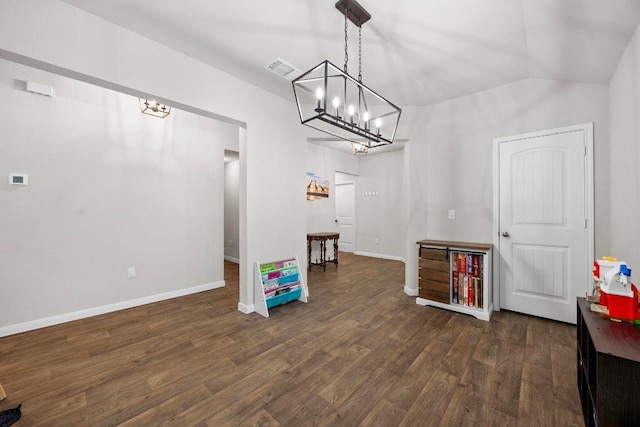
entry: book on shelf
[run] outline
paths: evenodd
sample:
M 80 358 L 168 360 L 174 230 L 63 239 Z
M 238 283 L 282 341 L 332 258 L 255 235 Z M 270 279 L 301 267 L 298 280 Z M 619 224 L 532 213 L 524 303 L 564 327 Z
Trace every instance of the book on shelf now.
M 457 271 L 460 273 L 466 273 L 466 255 L 463 253 L 457 253 Z
M 451 287 L 451 303 L 475 308 L 483 308 L 483 254 L 459 252 L 452 252 L 451 259 L 451 276 L 452 280 Z
M 452 274 L 453 278 L 452 295 L 452 302 L 456 304 L 458 303 L 458 275 L 455 273 Z
M 480 282 L 480 278 L 478 277 L 474 277 L 473 279 L 474 293 L 474 306 L 481 309 L 482 301 L 479 294 L 481 287 L 479 284 Z
M 475 277 L 480 277 L 480 255 L 476 254 L 472 254 L 472 276 Z
M 469 290 L 468 286 L 466 286 L 467 281 L 467 277 L 464 273 L 460 273 L 459 283 L 463 289 L 463 300 L 461 304 L 463 305 L 467 305 L 468 303 L 469 294 Z

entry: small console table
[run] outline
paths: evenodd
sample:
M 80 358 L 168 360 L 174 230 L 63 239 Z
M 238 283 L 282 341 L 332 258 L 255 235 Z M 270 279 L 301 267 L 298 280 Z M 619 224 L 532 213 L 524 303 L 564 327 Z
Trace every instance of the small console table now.
M 308 267 L 310 270 L 312 266 L 323 266 L 323 269 L 326 270 L 326 263 L 334 263 L 336 268 L 338 267 L 338 242 L 340 234 L 336 232 L 320 232 L 316 233 L 307 233 L 308 249 Z M 312 246 L 312 240 L 320 241 L 320 260 L 314 263 L 311 262 Z M 333 240 L 334 255 L 333 259 L 327 259 L 326 255 L 327 241 L 329 240 Z

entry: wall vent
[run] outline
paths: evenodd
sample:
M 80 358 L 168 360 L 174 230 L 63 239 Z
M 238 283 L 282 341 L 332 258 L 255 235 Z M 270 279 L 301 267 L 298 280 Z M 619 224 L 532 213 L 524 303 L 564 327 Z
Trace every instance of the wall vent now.
M 292 65 L 280 58 L 278 58 L 264 67 L 274 73 L 290 81 L 291 81 L 301 74 L 301 70 L 298 69 Z

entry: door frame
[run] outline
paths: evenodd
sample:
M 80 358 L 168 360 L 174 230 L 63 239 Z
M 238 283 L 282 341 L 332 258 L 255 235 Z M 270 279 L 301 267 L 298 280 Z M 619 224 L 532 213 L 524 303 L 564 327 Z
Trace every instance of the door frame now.
M 586 180 L 585 190 L 586 250 L 585 268 L 589 268 L 594 259 L 594 193 L 593 140 L 593 121 L 581 124 L 563 127 L 493 139 L 493 244 L 495 248 L 493 259 L 493 288 L 494 310 L 500 311 L 500 259 L 501 255 L 500 246 L 500 232 L 499 228 L 500 222 L 500 144 L 506 142 L 534 138 L 547 135 L 579 131 L 583 131 L 585 150 L 584 161 Z M 585 283 L 586 290 L 589 283 Z
M 356 184 L 355 180 L 352 181 L 348 181 L 337 183 L 335 183 L 336 197 L 337 198 L 337 187 L 347 185 L 353 185 L 353 204 L 354 208 L 353 215 L 353 255 L 356 251 L 357 238 L 356 227 L 357 218 L 356 189 Z M 337 221 L 336 209 L 337 209 L 337 199 L 336 202 L 334 205 L 334 217 Z M 337 228 L 337 222 L 336 223 L 335 223 Z

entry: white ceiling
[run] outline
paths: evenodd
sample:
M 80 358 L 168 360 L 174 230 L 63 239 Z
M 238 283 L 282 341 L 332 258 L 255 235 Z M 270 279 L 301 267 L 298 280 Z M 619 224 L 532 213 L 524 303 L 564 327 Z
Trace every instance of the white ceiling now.
M 398 106 L 425 106 L 530 77 L 567 80 L 590 83 L 608 84 L 623 52 L 640 18 L 640 0 L 359 0 L 360 4 L 373 16 L 362 28 L 363 82 Z M 159 42 L 285 98 L 293 100 L 292 83 L 266 70 L 265 66 L 280 57 L 304 72 L 326 59 L 341 67 L 344 63 L 344 17 L 335 7 L 336 0 L 192 0 L 170 1 L 146 0 L 64 0 L 69 3 L 141 35 Z M 357 28 L 349 22 L 349 74 L 357 76 Z

